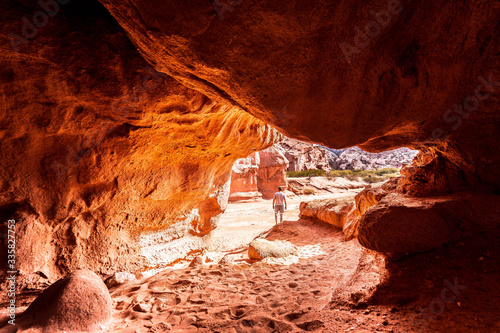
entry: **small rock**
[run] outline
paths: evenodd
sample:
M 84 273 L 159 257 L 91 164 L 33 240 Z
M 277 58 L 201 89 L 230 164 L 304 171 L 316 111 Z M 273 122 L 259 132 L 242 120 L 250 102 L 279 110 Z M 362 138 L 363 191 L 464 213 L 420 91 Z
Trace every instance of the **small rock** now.
M 151 305 L 150 305 L 146 303 L 137 303 L 133 308 L 134 311 L 147 313 L 148 312 L 151 310 Z
M 383 320 L 382 323 L 382 325 L 386 326 L 390 324 L 389 323 L 387 320 Z
M 298 253 L 297 248 L 290 243 L 286 241 L 270 241 L 263 239 L 254 239 L 249 245 L 249 249 L 248 254 L 250 259 L 257 260 L 261 260 L 268 257 L 281 258 L 286 257 L 290 255 L 297 255 Z
M 196 256 L 191 262 L 189 265 L 189 267 L 195 267 L 202 266 L 204 261 L 203 257 L 200 256 Z
M 108 288 L 114 287 L 114 286 L 122 284 L 128 281 L 131 281 L 136 280 L 136 276 L 134 274 L 127 272 L 117 272 L 107 279 L 105 283 Z

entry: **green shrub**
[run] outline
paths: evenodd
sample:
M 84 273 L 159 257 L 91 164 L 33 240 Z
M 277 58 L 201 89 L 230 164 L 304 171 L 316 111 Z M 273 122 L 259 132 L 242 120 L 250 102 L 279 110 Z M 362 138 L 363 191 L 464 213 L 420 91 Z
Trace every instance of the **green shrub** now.
M 375 174 L 379 176 L 390 174 L 395 174 L 399 173 L 399 169 L 395 168 L 382 168 L 384 169 L 379 169 L 374 171 Z
M 354 174 L 348 174 L 343 177 L 349 180 L 353 181 L 358 180 L 356 179 L 360 176 L 359 175 L 352 173 Z
M 380 182 L 384 180 L 385 180 L 385 178 L 376 176 L 368 175 L 367 175 L 362 178 L 363 180 L 364 181 L 370 183 L 375 183 Z
M 316 192 L 315 190 L 310 188 L 307 188 L 303 190 L 303 193 L 307 195 L 315 194 Z
M 291 171 L 287 171 L 287 177 L 312 177 L 325 176 L 326 172 L 324 170 L 318 169 L 314 169 L 316 170 L 309 170 Z
M 362 170 L 358 169 L 352 170 L 332 170 L 327 173 L 323 170 L 319 169 L 311 170 L 291 171 L 287 171 L 287 177 L 319 177 L 324 176 L 330 179 L 338 177 L 342 177 L 351 180 L 357 180 L 359 176 L 365 181 L 372 183 L 375 182 L 379 182 L 387 179 L 393 177 L 399 176 L 399 169 L 395 168 L 383 168 L 385 169 L 371 170 Z

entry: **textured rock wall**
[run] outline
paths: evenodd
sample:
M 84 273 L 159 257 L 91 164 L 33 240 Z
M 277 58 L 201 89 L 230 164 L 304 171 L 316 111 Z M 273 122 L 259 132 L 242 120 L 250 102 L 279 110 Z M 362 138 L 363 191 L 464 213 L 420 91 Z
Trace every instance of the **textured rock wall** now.
M 102 0 L 146 58 L 161 71 L 168 73 L 212 98 L 235 105 L 281 128 L 287 136 L 306 139 L 334 148 L 356 146 L 374 152 L 405 146 L 442 156 L 440 162 L 444 168 L 456 168 L 463 176 L 465 186 L 498 188 L 500 181 L 500 154 L 494 154 L 497 150 L 496 137 L 499 131 L 498 96 L 499 90 L 497 20 L 499 10 L 495 0 L 469 0 L 461 2 L 439 2 L 430 0 L 398 1 L 377 0 L 368 2 L 348 0 L 334 1 L 244 1 L 230 6 L 219 16 L 211 1 L 135 0 Z M 386 13 L 388 17 L 381 26 L 372 13 Z
M 260 162 L 257 174 L 257 186 L 264 199 L 273 199 L 274 193 L 278 191 L 278 187 L 281 186 L 286 189 L 287 183 L 286 171 L 288 167 L 288 161 L 284 155 L 282 154 L 280 150 L 273 146 L 264 150 L 259 153 Z
M 257 199 L 262 197 L 262 193 L 258 192 L 257 179 L 257 173 L 259 166 L 260 160 L 258 151 L 245 158 L 238 159 L 232 167 L 231 178 L 231 183 L 229 201 L 239 201 Z
M 309 170 L 320 169 L 326 171 L 331 171 L 331 167 L 334 161 L 337 156 L 328 150 L 313 144 L 292 139 L 287 138 L 275 145 L 281 147 L 284 154 L 289 162 L 289 166 L 288 170 L 291 171 Z
M 13 45 L 11 40 L 3 38 L 0 42 L 0 98 L 2 102 L 0 109 L 0 212 L 3 223 L 12 218 L 16 220 L 18 269 L 22 274 L 40 271 L 44 276 L 53 277 L 75 268 L 87 268 L 103 273 L 119 270 L 133 270 L 147 263 L 141 253 L 138 238 L 142 234 L 165 229 L 175 222 L 189 219 L 191 227 L 185 233 L 201 236 L 207 234 L 216 224 L 216 216 L 224 210 L 228 195 L 220 195 L 235 160 L 273 144 L 278 137 L 277 133 L 261 121 L 235 107 L 213 101 L 199 92 L 186 88 L 173 79 L 154 70 L 140 55 L 117 23 L 97 1 L 84 3 L 72 2 L 64 6 L 30 39 Z M 35 2 L 32 7 L 15 3 L 3 3 L 0 11 L 2 36 L 23 36 L 23 18 L 41 9 Z M 2 257 L 7 253 L 3 246 L 0 250 Z
M 497 142 L 500 131 L 499 96 L 498 18 L 500 9 L 495 0 L 467 0 L 459 2 L 444 2 L 428 0 L 374 1 L 242 1 L 218 10 L 212 1 L 195 0 L 182 2 L 170 0 L 101 0 L 127 32 L 142 54 L 159 70 L 169 74 L 213 99 L 234 105 L 280 128 L 285 135 L 335 148 L 357 146 L 368 151 L 377 152 L 406 146 L 421 151 L 411 166 L 402 171 L 403 177 L 392 191 L 421 197 L 467 191 L 473 195 L 481 192 L 500 193 L 500 156 Z M 376 219 L 370 222 L 370 230 L 377 230 L 390 240 L 391 230 L 376 226 Z M 429 209 L 429 215 L 421 214 L 430 231 L 433 223 L 437 223 Z M 392 218 L 383 214 L 378 216 L 381 226 Z M 398 228 L 404 229 L 404 220 L 391 219 L 400 222 Z M 458 226 L 462 221 L 448 221 Z
M 287 180 L 286 173 L 288 166 L 288 161 L 279 146 L 275 145 L 264 150 L 252 154 L 246 158 L 237 160 L 232 169 L 230 201 L 238 201 L 262 198 L 267 199 L 271 199 L 279 186 L 287 187 Z
M 500 193 L 500 164 L 497 140 L 500 132 L 498 34 L 498 6 L 495 0 L 467 0 L 460 2 L 442 2 L 429 0 L 397 1 L 245 1 L 231 4 L 232 10 L 218 13 L 210 0 L 101 0 L 112 16 L 94 2 L 70 2 L 49 15 L 39 16 L 40 4 L 34 1 L 5 1 L 1 3 L 0 78 L 0 149 L 2 153 L 0 173 L 0 216 L 17 219 L 19 270 L 52 276 L 71 269 L 86 267 L 96 271 L 130 270 L 143 264 L 135 241 L 142 233 L 163 230 L 177 221 L 194 221 L 191 231 L 202 236 L 213 227 L 213 214 L 223 210 L 214 193 L 227 181 L 234 160 L 272 145 L 278 136 L 266 123 L 278 126 L 286 135 L 336 148 L 355 146 L 374 152 L 405 146 L 421 150 L 412 166 L 407 168 L 394 190 L 414 196 L 426 196 L 461 191 Z M 383 223 L 402 220 L 381 214 L 359 230 L 379 230 L 381 239 L 391 239 Z M 283 180 L 283 173 L 273 165 L 262 179 L 273 179 L 273 187 Z M 387 11 L 390 20 L 377 24 L 373 13 Z M 432 213 L 425 217 L 425 208 L 420 216 L 432 224 Z

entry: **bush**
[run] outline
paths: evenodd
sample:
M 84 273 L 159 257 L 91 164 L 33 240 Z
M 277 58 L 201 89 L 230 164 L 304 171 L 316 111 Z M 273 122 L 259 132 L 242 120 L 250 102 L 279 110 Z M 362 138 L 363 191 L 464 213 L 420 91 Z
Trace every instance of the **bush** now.
M 360 176 L 356 174 L 348 174 L 343 177 L 349 180 L 353 181 L 358 180 L 356 179 Z
M 395 168 L 385 168 L 383 169 L 379 169 L 374 171 L 375 174 L 379 176 L 385 175 L 388 174 L 395 174 L 399 173 L 399 169 Z
M 291 171 L 287 171 L 287 177 L 312 177 L 325 176 L 326 172 L 324 170 L 318 169 L 314 169 L 316 170 L 309 170 Z
M 363 180 L 364 181 L 370 183 L 375 183 L 380 182 L 384 180 L 385 180 L 385 178 L 376 176 L 368 175 L 367 175 L 362 178 Z
M 315 194 L 316 192 L 315 190 L 310 188 L 307 188 L 303 190 L 303 193 L 307 195 Z
M 342 177 L 351 180 L 357 180 L 360 176 L 364 181 L 372 183 L 383 181 L 389 178 L 399 176 L 399 169 L 395 168 L 383 168 L 385 169 L 371 170 L 362 170 L 358 169 L 350 170 L 333 170 L 328 173 L 321 169 L 311 170 L 291 171 L 287 171 L 287 177 L 317 177 L 324 176 L 330 179 L 338 177 Z

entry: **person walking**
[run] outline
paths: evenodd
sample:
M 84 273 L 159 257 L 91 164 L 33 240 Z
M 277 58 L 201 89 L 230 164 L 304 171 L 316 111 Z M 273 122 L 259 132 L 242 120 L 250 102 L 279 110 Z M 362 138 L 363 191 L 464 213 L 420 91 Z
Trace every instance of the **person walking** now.
M 273 199 L 273 208 L 275 212 L 275 220 L 276 226 L 278 223 L 278 213 L 280 213 L 280 223 L 284 222 L 283 221 L 283 216 L 284 212 L 287 208 L 287 203 L 285 194 L 282 192 L 284 187 L 280 186 L 278 188 L 278 192 L 275 193 Z

